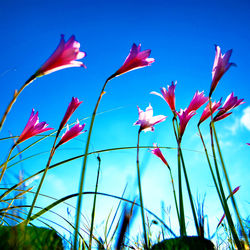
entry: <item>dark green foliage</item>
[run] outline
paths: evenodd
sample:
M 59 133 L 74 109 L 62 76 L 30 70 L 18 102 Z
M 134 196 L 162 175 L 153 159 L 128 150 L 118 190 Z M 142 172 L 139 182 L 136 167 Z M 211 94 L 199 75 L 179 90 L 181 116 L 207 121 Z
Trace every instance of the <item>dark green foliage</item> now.
M 56 231 L 49 229 L 30 226 L 28 227 L 0 226 L 0 249 L 3 250 L 13 249 L 18 250 L 20 249 L 25 250 L 37 250 L 41 249 L 46 250 L 46 249 L 51 250 L 63 250 L 62 239 L 57 235 Z
M 210 241 L 206 239 L 199 237 L 193 236 L 191 237 L 182 237 L 165 240 L 159 243 L 154 245 L 151 249 L 154 250 L 213 250 L 215 249 L 213 243 Z

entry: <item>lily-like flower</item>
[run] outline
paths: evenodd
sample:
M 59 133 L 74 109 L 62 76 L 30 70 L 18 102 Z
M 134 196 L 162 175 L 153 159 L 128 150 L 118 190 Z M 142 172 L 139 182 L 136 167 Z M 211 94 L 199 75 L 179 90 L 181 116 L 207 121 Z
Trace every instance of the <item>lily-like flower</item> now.
M 154 127 L 153 126 L 158 123 L 163 122 L 166 118 L 167 117 L 162 115 L 154 116 L 153 118 L 153 109 L 151 105 L 149 103 L 149 106 L 147 107 L 145 112 L 143 111 L 138 107 L 139 117 L 138 121 L 135 122 L 134 125 L 140 125 L 140 131 L 144 131 L 145 132 L 150 131 L 154 131 Z
M 48 124 L 45 123 L 47 122 L 41 122 L 39 123 L 38 113 L 37 111 L 35 115 L 34 113 L 34 109 L 32 109 L 32 112 L 30 117 L 23 131 L 18 139 L 16 143 L 18 144 L 34 136 L 49 130 L 51 130 L 54 128 L 47 128 Z
M 149 50 L 140 51 L 141 49 L 141 44 L 138 45 L 138 46 L 135 44 L 133 44 L 129 54 L 126 59 L 124 63 L 119 70 L 114 73 L 110 78 L 112 78 L 120 75 L 135 69 L 141 68 L 146 66 L 150 66 L 155 60 L 154 58 L 147 58 L 150 56 L 151 50 L 147 49 Z
M 161 88 L 160 88 L 162 95 L 161 94 L 154 91 L 153 91 L 149 94 L 154 94 L 159 96 L 165 100 L 169 106 L 173 113 L 174 111 L 175 113 L 175 89 L 177 82 L 172 82 L 172 84 L 167 86 L 167 89 L 163 87 Z
M 186 127 L 189 121 L 196 113 L 197 112 L 193 111 L 187 112 L 187 109 L 184 110 L 180 109 L 180 112 L 176 112 L 176 113 L 178 116 L 180 121 L 179 124 L 179 139 L 180 141 L 184 133 Z
M 59 129 L 60 131 L 63 128 L 71 116 L 78 107 L 82 102 L 82 101 L 80 102 L 78 98 L 72 97 L 72 99 L 69 105 L 62 121 L 61 122 Z
M 227 98 L 224 103 L 222 107 L 218 109 L 220 110 L 219 111 L 214 118 L 214 121 L 218 121 L 223 119 L 230 115 L 233 112 L 228 112 L 230 111 L 234 108 L 244 103 L 243 100 L 245 99 L 239 99 L 239 101 L 236 95 L 235 97 L 233 91 Z
M 35 74 L 36 78 L 37 77 L 51 73 L 65 68 L 74 67 L 86 67 L 82 62 L 78 61 L 75 61 L 81 59 L 86 56 L 86 53 L 84 52 L 79 51 L 80 45 L 80 43 L 75 40 L 75 36 L 73 35 L 71 36 L 67 42 L 65 42 L 64 37 L 64 35 L 61 35 L 61 39 L 59 44 L 55 51 L 50 57 Z
M 209 98 L 204 96 L 204 91 L 201 92 L 197 91 L 196 92 L 188 107 L 186 112 L 188 113 L 192 111 L 197 111 L 201 106 L 207 102 Z
M 156 143 L 153 143 L 154 148 L 153 149 L 149 149 L 151 152 L 153 154 L 160 158 L 165 165 L 169 168 L 169 165 L 162 153 L 160 149 L 157 145 Z
M 236 66 L 236 64 L 234 63 L 229 63 L 229 59 L 230 59 L 232 53 L 232 49 L 228 51 L 223 55 L 222 56 L 221 49 L 219 46 L 215 46 L 216 52 L 215 58 L 213 66 L 212 75 L 212 81 L 209 96 L 210 98 L 219 81 L 226 71 L 232 66 Z
M 65 143 L 79 135 L 85 132 L 86 132 L 86 130 L 82 132 L 83 128 L 84 130 L 85 124 L 81 125 L 79 124 L 79 120 L 77 120 L 76 124 L 70 129 L 69 130 L 69 126 L 67 123 L 66 131 L 62 136 L 60 141 L 59 142 L 56 146 L 55 148 L 57 148 L 61 145 Z
M 208 103 L 203 112 L 199 121 L 198 125 L 205 121 L 205 120 L 211 116 L 210 105 L 210 103 Z M 217 102 L 215 101 L 211 104 L 212 114 L 218 110 L 218 109 L 221 105 L 221 100 Z

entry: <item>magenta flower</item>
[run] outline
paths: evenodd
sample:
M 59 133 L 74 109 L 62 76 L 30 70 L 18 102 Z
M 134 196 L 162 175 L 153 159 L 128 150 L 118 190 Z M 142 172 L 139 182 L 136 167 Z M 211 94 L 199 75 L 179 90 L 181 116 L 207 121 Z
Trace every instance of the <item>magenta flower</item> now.
M 181 108 L 180 112 L 176 112 L 176 113 L 178 116 L 180 121 L 179 124 L 179 139 L 180 141 L 184 133 L 186 127 L 189 121 L 196 113 L 197 112 L 193 111 L 187 112 L 187 109 L 183 110 Z
M 207 102 L 209 98 L 204 96 L 204 91 L 201 92 L 197 91 L 196 92 L 187 109 L 186 112 L 189 113 L 189 112 L 198 110 L 201 106 Z
M 81 59 L 86 56 L 86 53 L 84 52 L 79 51 L 80 45 L 80 43 L 75 40 L 75 36 L 73 34 L 65 44 L 64 35 L 61 35 L 61 39 L 59 44 L 55 51 L 50 57 L 35 74 L 37 77 L 51 73 L 65 68 L 72 67 L 87 67 L 81 62 L 75 60 L 77 60 Z
M 229 112 L 229 111 L 238 106 L 244 103 L 243 100 L 245 99 L 239 99 L 235 96 L 234 98 L 234 93 L 232 92 L 227 98 L 224 103 L 222 107 L 218 109 L 220 110 L 219 111 L 214 118 L 214 121 L 218 121 L 223 119 L 230 115 L 231 115 L 232 112 Z
M 209 96 L 210 98 L 219 81 L 223 75 L 232 65 L 235 66 L 237 65 L 234 63 L 229 63 L 229 59 L 230 59 L 232 53 L 232 49 L 228 51 L 223 55 L 221 54 L 221 50 L 219 46 L 215 46 L 216 52 L 213 68 L 212 73 L 212 81 Z
M 62 135 L 61 139 L 57 145 L 56 144 L 56 148 L 57 148 L 61 145 L 65 143 L 79 135 L 85 132 L 86 132 L 86 130 L 82 132 L 83 128 L 84 130 L 85 124 L 81 125 L 80 126 L 79 121 L 78 119 L 76 123 L 70 130 L 68 124 L 67 125 L 66 132 Z
M 175 89 L 177 82 L 172 82 L 172 84 L 167 86 L 167 91 L 165 87 L 160 88 L 162 95 L 154 91 L 149 94 L 154 94 L 159 96 L 165 100 L 169 106 L 173 113 L 174 111 L 175 113 Z
M 54 128 L 47 128 L 48 124 L 45 123 L 47 122 L 41 122 L 39 123 L 38 113 L 37 111 L 35 115 L 34 113 L 34 109 L 32 109 L 32 112 L 27 124 L 26 125 L 23 131 L 17 141 L 17 144 L 22 142 L 34 136 L 49 130 L 51 130 Z
M 78 98 L 72 97 L 72 99 L 69 105 L 62 121 L 61 122 L 59 129 L 59 131 L 63 128 L 71 116 L 78 107 L 82 102 L 82 101 L 80 102 Z
M 205 120 L 211 116 L 210 107 L 210 103 L 208 103 L 203 112 L 199 121 L 198 125 L 205 121 Z M 218 110 L 218 109 L 221 105 L 221 100 L 217 102 L 215 101 L 211 104 L 212 114 Z
M 250 146 L 250 143 L 246 143 L 246 144 Z
M 153 143 L 154 148 L 153 149 L 149 149 L 151 152 L 152 153 L 161 159 L 164 164 L 169 168 L 168 162 L 166 160 L 161 151 L 157 145 L 156 143 Z
M 154 131 L 154 125 L 163 121 L 166 119 L 166 116 L 161 115 L 155 116 L 153 118 L 153 109 L 151 105 L 149 103 L 149 106 L 147 107 L 145 112 L 143 111 L 138 107 L 139 117 L 138 121 L 135 122 L 134 125 L 140 125 L 140 131 L 144 131 L 145 132 L 150 131 Z
M 147 58 L 150 56 L 151 50 L 147 49 L 149 50 L 140 51 L 141 49 L 141 44 L 138 45 L 138 46 L 135 44 L 133 44 L 129 54 L 126 59 L 124 63 L 118 71 L 112 75 L 112 78 L 120 75 L 135 69 L 141 68 L 147 66 L 149 66 L 156 60 L 152 58 Z

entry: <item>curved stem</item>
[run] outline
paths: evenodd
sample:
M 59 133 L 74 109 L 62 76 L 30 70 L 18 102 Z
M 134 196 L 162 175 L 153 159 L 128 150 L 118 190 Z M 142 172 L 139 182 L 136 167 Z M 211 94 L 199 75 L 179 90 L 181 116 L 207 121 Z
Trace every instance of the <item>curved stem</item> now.
M 16 146 L 18 144 L 15 143 L 11 148 L 6 161 L 2 169 L 0 177 L 0 183 L 2 179 L 5 172 L 6 171 L 8 162 L 12 153 L 12 152 Z
M 26 86 L 27 86 L 36 79 L 36 76 L 34 75 L 32 75 L 24 84 L 20 89 L 18 92 L 15 92 L 13 98 L 9 104 L 1 120 L 0 125 L 0 132 L 1 130 L 3 125 L 5 121 L 7 116 L 15 102 L 18 96 L 19 96 Z
M 89 242 L 89 249 L 91 249 L 92 242 L 93 230 L 94 224 L 95 212 L 96 202 L 98 187 L 99 177 L 101 162 L 101 158 L 98 156 L 97 158 L 99 163 L 98 166 L 97 176 L 95 190 L 93 206 L 92 210 L 91 223 L 90 231 Z
M 139 189 L 140 203 L 141 210 L 142 222 L 144 234 L 145 248 L 146 249 L 148 249 L 148 245 L 147 236 L 145 220 L 144 215 L 144 209 L 142 196 L 141 183 L 140 176 L 139 159 L 139 144 L 140 134 L 141 130 L 139 128 L 138 134 L 137 151 L 137 162 L 136 160 L 137 165 L 137 169 L 138 185 Z
M 222 166 L 222 167 L 226 181 L 228 187 L 229 193 L 230 194 L 234 193 L 232 191 L 232 190 L 230 182 L 226 169 L 222 154 L 220 148 L 219 143 L 216 132 L 214 124 L 214 122 L 211 122 L 212 127 L 214 134 L 215 139 L 216 141 L 217 147 L 219 154 Z M 242 222 L 237 206 L 235 199 L 233 195 L 231 195 L 231 200 L 237 217 L 241 228 L 242 233 L 248 246 L 249 246 L 249 244 L 248 239 L 243 226 Z
M 216 172 L 221 195 L 223 202 L 223 206 L 224 210 L 228 223 L 229 226 L 233 236 L 234 241 L 238 249 L 242 249 L 242 247 L 240 241 L 236 232 L 235 226 L 234 226 L 232 218 L 228 207 L 227 202 L 224 191 L 220 176 L 219 170 L 216 157 L 214 145 L 213 138 L 213 133 L 211 124 L 212 122 L 210 124 L 211 143 L 213 154 L 213 155 L 215 167 Z
M 75 227 L 74 242 L 74 250 L 77 250 L 77 246 L 78 246 L 77 242 L 78 238 L 78 230 L 80 222 L 80 215 L 82 200 L 83 185 L 84 183 L 85 171 L 87 163 L 87 157 L 89 148 L 90 140 L 92 132 L 94 122 L 98 107 L 102 97 L 105 93 L 105 88 L 107 84 L 113 77 L 111 76 L 106 80 L 98 98 L 95 108 L 92 115 L 87 141 L 85 149 L 85 155 L 83 163 L 80 181 L 79 190 L 79 194 L 77 204 L 77 210 Z
M 55 146 L 57 139 L 62 128 L 60 129 L 59 129 L 56 135 L 53 146 L 52 146 L 49 158 L 44 171 L 43 174 L 43 175 L 40 182 L 38 187 L 34 198 L 33 199 L 32 204 L 30 208 L 29 212 L 27 216 L 26 223 L 27 226 L 30 220 L 31 215 L 37 199 L 41 188 L 46 175 L 48 170 L 50 166 L 51 161 L 56 149 Z

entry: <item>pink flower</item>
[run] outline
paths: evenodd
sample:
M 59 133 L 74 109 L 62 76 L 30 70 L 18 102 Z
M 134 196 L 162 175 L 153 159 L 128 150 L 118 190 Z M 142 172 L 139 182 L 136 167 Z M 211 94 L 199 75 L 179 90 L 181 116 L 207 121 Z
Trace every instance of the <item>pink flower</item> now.
M 177 82 L 172 82 L 171 86 L 168 85 L 167 87 L 167 91 L 165 87 L 160 88 L 162 95 L 154 91 L 149 94 L 154 94 L 159 96 L 165 100 L 169 106 L 172 111 L 174 112 L 175 110 L 175 89 Z
M 198 124 L 200 124 L 205 121 L 205 120 L 211 116 L 210 108 L 210 104 L 208 103 L 203 112 L 200 119 Z M 211 104 L 212 114 L 218 110 L 218 109 L 221 105 L 221 100 L 217 102 L 215 101 Z
M 72 99 L 69 105 L 62 121 L 61 122 L 59 129 L 60 131 L 63 128 L 71 116 L 78 107 L 82 102 L 82 101 L 80 102 L 78 98 L 72 97 Z
M 85 124 L 81 125 L 80 126 L 79 121 L 78 119 L 76 123 L 70 130 L 68 124 L 67 125 L 66 132 L 62 135 L 61 139 L 57 145 L 56 144 L 56 148 L 57 148 L 61 145 L 65 143 L 79 135 L 85 132 L 86 132 L 86 130 L 82 132 L 83 128 L 84 130 Z
M 179 126 L 179 139 L 180 141 L 184 133 L 186 127 L 190 119 L 196 114 L 195 111 L 193 111 L 187 112 L 187 109 L 183 110 L 181 108 L 180 112 L 176 112 L 176 113 L 178 116 L 180 121 Z
M 26 125 L 23 131 L 17 141 L 17 144 L 22 142 L 34 136 L 49 130 L 51 130 L 54 128 L 47 128 L 48 124 L 45 123 L 47 122 L 41 122 L 39 123 L 38 113 L 37 111 L 35 115 L 34 113 L 34 109 L 32 109 L 32 112 L 27 124 Z
M 228 51 L 223 55 L 221 54 L 221 50 L 219 46 L 215 46 L 216 52 L 213 68 L 212 73 L 212 81 L 209 96 L 210 98 L 219 81 L 223 75 L 232 65 L 235 66 L 237 65 L 234 63 L 229 63 L 229 59 L 230 59 L 232 53 L 232 49 Z
M 75 36 L 73 34 L 65 44 L 64 35 L 61 35 L 61 39 L 59 44 L 56 50 L 55 51 L 50 57 L 35 74 L 37 77 L 51 73 L 65 68 L 72 67 L 86 67 L 82 62 L 76 61 L 74 60 L 78 60 L 81 59 L 86 56 L 86 52 L 81 52 L 79 51 L 80 45 L 80 43 L 75 40 Z
M 147 49 L 149 50 L 140 51 L 141 49 L 141 44 L 138 45 L 138 46 L 135 44 L 133 44 L 129 54 L 126 59 L 124 63 L 121 67 L 111 78 L 115 77 L 130 71 L 136 69 L 141 68 L 147 66 L 149 66 L 156 60 L 152 58 L 147 58 L 150 56 L 151 50 Z
M 135 122 L 134 125 L 140 125 L 140 131 L 144 131 L 145 132 L 150 131 L 154 131 L 154 125 L 163 121 L 166 119 L 166 116 L 161 115 L 155 116 L 153 118 L 153 109 L 150 103 L 145 112 L 143 111 L 138 107 L 139 117 L 138 121 Z
M 161 151 L 155 142 L 154 144 L 153 142 L 154 149 L 149 149 L 151 152 L 152 153 L 161 159 L 164 164 L 169 168 L 168 162 L 166 160 Z
M 231 114 L 233 112 L 229 112 L 229 111 L 238 106 L 244 103 L 243 100 L 245 99 L 239 99 L 235 96 L 234 98 L 234 93 L 232 92 L 227 98 L 224 103 L 222 107 L 219 110 L 219 111 L 214 118 L 214 121 L 218 121 L 225 118 Z
M 196 92 L 188 107 L 186 112 L 189 113 L 189 112 L 198 110 L 201 106 L 207 102 L 209 98 L 204 96 L 204 91 L 201 92 L 197 91 Z
M 246 144 L 250 146 L 250 143 L 246 143 Z

